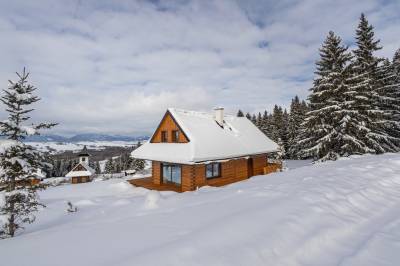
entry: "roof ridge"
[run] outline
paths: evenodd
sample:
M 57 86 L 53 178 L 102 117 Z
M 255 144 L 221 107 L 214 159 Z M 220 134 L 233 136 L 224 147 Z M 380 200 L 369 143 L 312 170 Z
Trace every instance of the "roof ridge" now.
M 187 110 L 189 109 L 176 108 L 171 107 L 167 108 L 168 111 L 176 113 L 176 112 L 181 113 L 190 114 L 194 115 L 197 114 L 210 116 L 214 116 L 214 112 L 210 111 L 210 112 L 203 111 Z M 226 114 L 225 112 L 224 117 L 237 117 L 237 116 L 230 114 Z M 238 118 L 240 118 L 239 116 Z

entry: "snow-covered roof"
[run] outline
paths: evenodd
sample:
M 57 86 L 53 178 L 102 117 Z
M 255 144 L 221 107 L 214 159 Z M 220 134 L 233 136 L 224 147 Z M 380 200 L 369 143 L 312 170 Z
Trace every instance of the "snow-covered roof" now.
M 136 158 L 177 163 L 191 164 L 208 161 L 242 157 L 250 155 L 267 153 L 277 151 L 278 145 L 266 136 L 250 121 L 245 117 L 239 117 L 228 115 L 224 115 L 224 123 L 222 127 L 217 124 L 213 113 L 207 113 L 168 108 L 169 112 L 188 138 L 189 143 L 155 143 L 147 142 L 132 152 L 132 156 Z
M 94 173 L 95 175 L 95 170 L 88 165 L 89 164 L 83 163 L 78 163 L 70 172 L 66 174 L 66 177 L 73 177 L 88 176 L 92 176 Z M 77 171 L 75 170 L 80 164 L 85 170 Z

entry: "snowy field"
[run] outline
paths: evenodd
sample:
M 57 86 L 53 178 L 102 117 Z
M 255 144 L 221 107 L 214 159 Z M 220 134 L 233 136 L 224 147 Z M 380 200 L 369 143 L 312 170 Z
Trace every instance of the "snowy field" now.
M 28 226 L 24 233 L 12 239 L 0 240 L 0 264 L 10 266 L 38 265 L 42 266 L 99 265 L 115 266 L 120 265 L 175 265 L 253 265 L 305 265 L 309 266 L 350 265 L 355 266 L 400 265 L 400 154 L 390 154 L 377 156 L 367 156 L 308 166 L 302 166 L 290 171 L 255 177 L 249 180 L 219 188 L 203 188 L 198 191 L 179 194 L 171 192 L 160 193 L 133 187 L 124 181 L 116 179 L 85 184 L 54 187 L 41 193 L 41 197 L 47 208 L 41 211 L 36 222 Z M 80 209 L 75 213 L 66 213 L 67 201 L 70 201 Z
M 287 170 L 291 170 L 305 166 L 311 165 L 312 164 L 312 160 L 284 160 L 283 165 L 284 169 Z
M 27 144 L 31 145 L 44 152 L 48 152 L 47 151 L 55 153 L 66 151 L 77 151 L 81 150 L 86 145 L 88 149 L 92 149 L 99 150 L 103 149 L 106 147 L 130 147 L 138 143 L 135 141 L 127 142 L 125 141 L 86 141 L 82 142 L 27 142 Z

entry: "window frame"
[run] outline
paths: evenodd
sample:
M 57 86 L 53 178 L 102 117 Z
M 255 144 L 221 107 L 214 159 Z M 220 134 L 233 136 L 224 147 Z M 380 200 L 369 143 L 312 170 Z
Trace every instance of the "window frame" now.
M 172 130 L 171 133 L 172 138 L 172 142 L 177 143 L 179 142 L 179 134 L 180 134 L 179 130 Z
M 164 130 L 162 130 L 161 133 L 161 142 L 163 143 L 167 143 L 168 141 L 168 131 Z
M 207 179 L 211 179 L 221 177 L 221 163 L 217 162 L 213 162 L 215 163 L 210 163 L 206 164 L 205 174 L 206 178 Z M 209 169 L 208 169 L 211 165 L 211 176 L 208 176 Z M 216 167 L 217 166 L 219 167 Z
M 179 186 L 182 184 L 182 166 L 178 164 L 162 163 L 161 168 L 162 169 L 161 173 L 161 177 L 162 183 L 173 184 Z M 180 183 L 179 183 L 172 181 L 174 172 L 172 168 L 174 167 L 179 168 L 179 174 L 180 172 L 179 180 L 180 178 Z M 165 171 L 164 167 L 170 167 L 169 176 L 165 177 Z

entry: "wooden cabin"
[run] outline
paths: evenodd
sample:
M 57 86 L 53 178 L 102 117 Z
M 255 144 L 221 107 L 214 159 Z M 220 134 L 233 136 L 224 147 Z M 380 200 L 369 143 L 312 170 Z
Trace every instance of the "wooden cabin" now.
M 90 155 L 85 145 L 83 149 L 78 155 L 79 159 L 79 163 L 75 166 L 73 168 L 69 173 L 67 173 L 66 177 L 71 178 L 71 183 L 73 184 L 91 182 L 93 177 L 95 173 L 95 170 L 89 166 L 89 159 Z
M 267 137 L 249 120 L 245 117 L 240 117 L 224 115 L 224 108 L 216 108 L 214 113 L 205 113 L 169 108 L 165 114 L 150 140 L 132 152 L 132 157 L 152 161 L 152 177 L 129 180 L 134 185 L 159 190 L 171 190 L 180 192 L 194 190 L 199 187 L 207 185 L 212 186 L 220 186 L 244 180 L 252 176 L 265 174 L 267 167 L 267 160 L 268 154 L 277 151 L 278 145 Z

